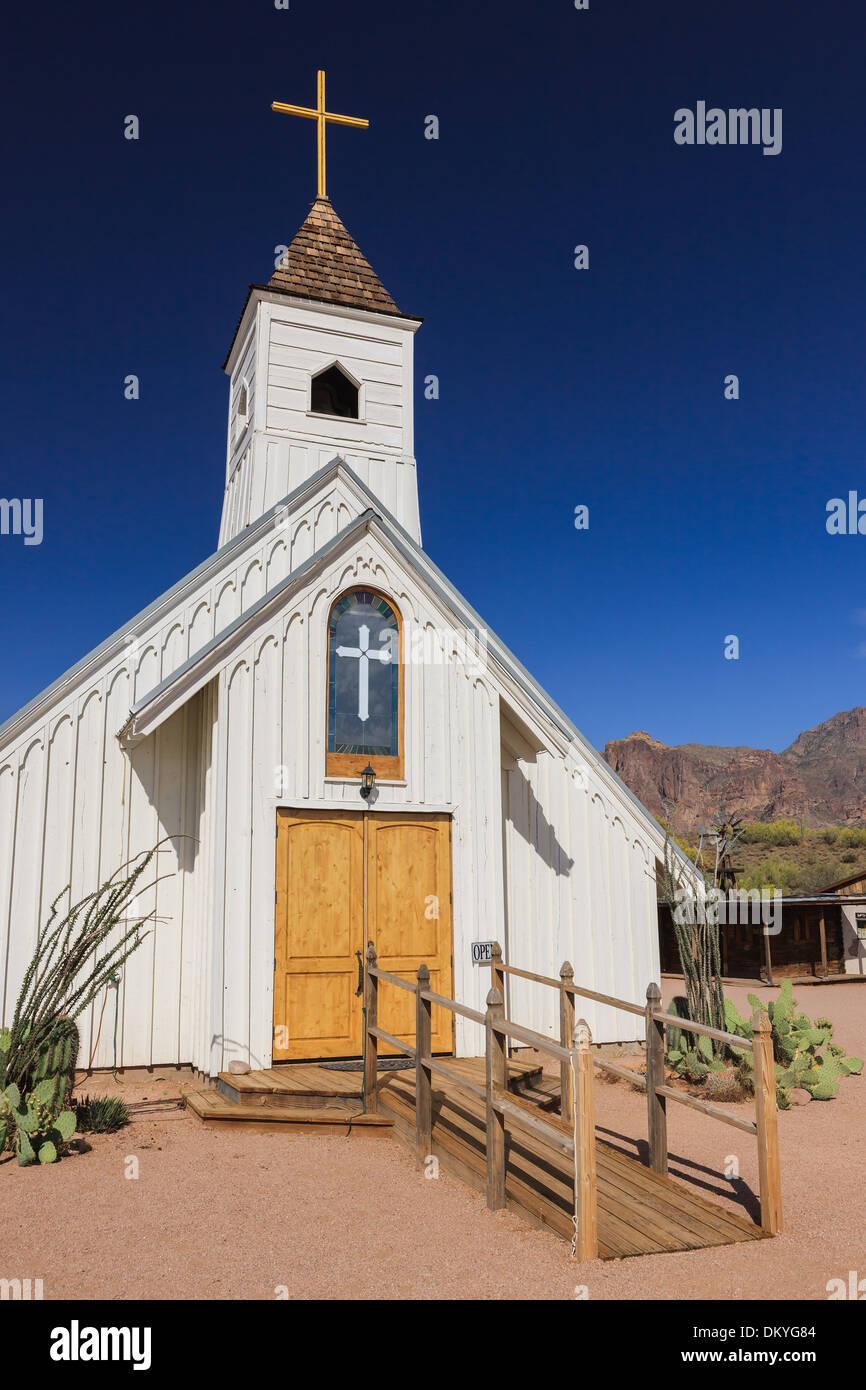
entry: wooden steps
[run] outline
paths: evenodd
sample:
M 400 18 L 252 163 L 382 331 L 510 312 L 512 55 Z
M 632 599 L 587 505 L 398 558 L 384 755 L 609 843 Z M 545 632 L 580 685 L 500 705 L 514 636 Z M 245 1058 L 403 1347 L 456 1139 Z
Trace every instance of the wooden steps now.
M 560 1082 L 558 1078 L 543 1075 L 539 1066 L 538 1075 L 528 1072 L 518 1078 L 512 1086 L 515 1099 L 529 1104 L 533 1109 L 550 1113 L 560 1111 Z
M 362 1074 L 358 1072 L 342 1072 L 329 1070 L 317 1065 L 298 1064 L 280 1066 L 238 1075 L 222 1071 L 218 1078 L 218 1087 L 225 1096 L 242 1104 L 254 1103 L 264 1096 L 281 1097 L 290 1102 L 302 1098 L 313 1098 L 324 1105 L 334 1099 L 360 1100 L 362 1088 Z
M 762 1238 L 763 1232 L 751 1222 L 693 1192 L 671 1178 L 657 1174 L 603 1142 L 597 1140 L 599 1253 L 602 1259 L 695 1249 Z M 506 1206 L 571 1241 L 573 1233 L 573 1172 L 571 1162 L 554 1146 L 522 1126 L 516 1115 L 510 1115 L 506 1123 Z M 486 1183 L 486 1135 L 484 1106 L 473 1097 L 433 1078 L 433 1150 L 443 1168 L 483 1192 Z M 395 1118 L 397 1135 L 414 1146 L 414 1073 L 397 1073 L 379 1091 L 379 1105 Z M 539 1108 L 524 1101 L 528 1115 Z
M 389 1133 L 395 1124 L 392 1118 L 382 1113 L 361 1115 L 362 1072 L 327 1069 L 317 1064 L 291 1064 L 239 1074 L 224 1072 L 219 1074 L 216 1088 L 189 1093 L 186 1098 L 187 1107 L 204 1123 L 212 1127 L 241 1126 L 254 1132 L 280 1132 L 293 1130 L 310 1134 Z M 514 1060 L 510 1064 L 510 1079 L 514 1087 L 535 1085 L 542 1075 L 539 1064 Z M 449 1059 L 448 1063 L 457 1072 L 473 1080 L 477 1069 L 477 1059 Z M 379 1090 L 393 1076 L 406 1074 L 382 1071 L 379 1077 Z
M 294 1132 L 321 1135 L 378 1137 L 391 1135 L 393 1120 L 385 1114 L 360 1114 L 360 1098 L 351 1099 L 311 1097 L 294 1098 L 265 1092 L 257 1097 L 249 1093 L 243 1103 L 237 1103 L 216 1088 L 186 1094 L 184 1103 L 203 1123 L 213 1128 L 242 1128 L 249 1132 Z

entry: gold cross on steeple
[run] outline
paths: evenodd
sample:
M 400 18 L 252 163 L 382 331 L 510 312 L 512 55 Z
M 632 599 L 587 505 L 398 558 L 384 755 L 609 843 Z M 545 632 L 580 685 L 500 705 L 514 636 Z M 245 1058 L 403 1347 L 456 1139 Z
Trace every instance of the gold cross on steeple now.
M 369 128 L 369 120 L 328 113 L 325 108 L 325 71 L 319 70 L 317 74 L 318 83 L 317 98 L 317 108 L 312 109 L 275 101 L 271 105 L 271 109 L 276 112 L 294 115 L 316 120 L 317 124 L 318 172 L 318 197 L 326 197 L 326 123 L 331 122 L 361 128 Z

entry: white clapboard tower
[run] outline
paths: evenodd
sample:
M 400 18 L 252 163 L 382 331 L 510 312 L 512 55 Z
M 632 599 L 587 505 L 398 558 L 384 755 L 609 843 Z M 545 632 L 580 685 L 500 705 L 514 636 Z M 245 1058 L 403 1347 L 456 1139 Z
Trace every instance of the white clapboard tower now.
M 158 884 L 137 906 L 154 914 L 149 936 L 126 965 L 120 985 L 82 1021 L 82 1054 L 100 1065 L 190 1064 L 213 1076 L 235 1059 L 257 1068 L 282 1060 L 360 1055 L 362 1015 L 357 989 L 361 954 L 371 939 L 385 968 L 411 978 L 425 960 L 437 990 L 480 1009 L 490 974 L 473 963 L 472 943 L 500 940 L 510 963 L 550 976 L 569 958 L 580 985 L 639 1003 L 658 972 L 656 870 L 664 845 L 659 826 L 421 548 L 413 434 L 413 339 L 421 320 L 401 313 L 325 197 L 319 196 L 275 274 L 250 291 L 225 364 L 230 384 L 224 512 L 217 550 L 0 728 L 0 1004 L 7 1023 L 47 907 L 66 884 L 77 901 L 133 856 L 168 836 Z M 525 1025 L 556 1035 L 556 994 L 515 979 L 509 1007 Z M 444 1015 L 434 1021 L 434 1048 L 478 1056 L 484 1042 L 473 1022 Z M 640 1018 L 587 1004 L 588 1020 L 598 1041 L 640 1037 Z M 398 999 L 381 1026 L 410 1038 L 415 1023 Z
M 421 543 L 413 434 L 413 341 L 421 320 L 402 315 L 325 197 L 319 197 L 267 286 L 252 286 L 225 366 L 232 380 L 227 459 L 226 491 L 220 539 L 222 545 L 332 461 L 336 451 L 414 539 Z M 357 411 L 351 418 L 320 409 L 335 372 L 345 377 L 347 392 L 357 394 Z

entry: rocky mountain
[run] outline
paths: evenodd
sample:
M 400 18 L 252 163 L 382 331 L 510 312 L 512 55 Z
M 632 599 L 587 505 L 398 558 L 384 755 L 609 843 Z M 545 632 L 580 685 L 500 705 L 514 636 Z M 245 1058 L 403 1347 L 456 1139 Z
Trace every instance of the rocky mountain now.
M 866 708 L 858 707 L 838 714 L 802 734 L 782 753 L 751 748 L 689 744 L 671 747 L 660 743 L 643 730 L 606 744 L 603 755 L 609 764 L 654 814 L 667 816 L 675 805 L 677 833 L 691 833 L 721 806 L 750 820 L 803 817 L 807 825 L 866 824 Z

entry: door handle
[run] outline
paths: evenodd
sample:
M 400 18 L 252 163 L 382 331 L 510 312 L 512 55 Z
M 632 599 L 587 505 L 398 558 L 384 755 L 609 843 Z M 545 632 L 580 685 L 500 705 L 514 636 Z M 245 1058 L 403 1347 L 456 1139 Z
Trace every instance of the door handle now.
M 364 985 L 364 968 L 362 954 L 360 950 L 355 951 L 358 961 L 358 982 L 356 990 L 356 998 L 362 994 Z

